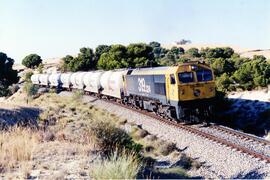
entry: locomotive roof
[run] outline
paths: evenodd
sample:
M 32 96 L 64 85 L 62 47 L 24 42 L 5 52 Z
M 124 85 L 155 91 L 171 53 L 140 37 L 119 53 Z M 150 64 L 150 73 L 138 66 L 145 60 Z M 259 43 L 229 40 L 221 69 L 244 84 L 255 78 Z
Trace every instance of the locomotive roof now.
M 132 75 L 141 74 L 169 74 L 173 73 L 177 71 L 179 67 L 194 65 L 197 65 L 207 67 L 209 68 L 209 65 L 205 64 L 204 62 L 192 61 L 190 62 L 188 62 L 180 64 L 176 66 L 169 66 L 155 67 L 145 68 L 141 68 L 133 69 L 132 73 L 131 73 Z
M 133 75 L 138 74 L 164 74 L 171 73 L 175 72 L 178 68 L 178 66 L 161 66 L 163 67 L 159 67 L 143 68 L 138 68 L 133 70 L 131 74 Z

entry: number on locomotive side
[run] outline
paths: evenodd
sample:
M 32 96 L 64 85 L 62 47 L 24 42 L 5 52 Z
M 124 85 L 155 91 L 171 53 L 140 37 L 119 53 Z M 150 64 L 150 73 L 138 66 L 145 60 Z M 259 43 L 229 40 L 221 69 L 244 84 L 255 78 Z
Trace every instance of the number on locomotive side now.
M 139 92 L 151 93 L 151 90 L 150 85 L 146 85 L 145 83 L 145 79 L 143 78 L 138 78 L 138 82 L 139 84 L 138 88 Z

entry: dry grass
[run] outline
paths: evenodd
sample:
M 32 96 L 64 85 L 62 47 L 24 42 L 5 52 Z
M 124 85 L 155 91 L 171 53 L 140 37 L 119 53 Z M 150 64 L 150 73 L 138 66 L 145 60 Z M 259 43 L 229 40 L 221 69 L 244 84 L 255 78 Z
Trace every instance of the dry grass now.
M 103 161 L 101 161 L 93 166 L 91 171 L 90 172 L 90 176 L 94 178 L 95 179 L 135 179 L 142 165 L 141 164 L 138 160 L 136 156 L 137 155 L 130 154 L 126 154 L 124 153 L 119 156 L 116 154 L 120 154 L 116 152 L 112 157 Z
M 37 146 L 38 142 L 38 135 L 30 130 L 31 129 L 25 129 L 16 127 L 9 130 L 10 131 L 2 132 L 0 134 L 0 168 L 4 172 L 7 168 L 11 168 L 17 165 L 18 162 L 26 161 L 30 161 L 32 157 L 34 148 Z

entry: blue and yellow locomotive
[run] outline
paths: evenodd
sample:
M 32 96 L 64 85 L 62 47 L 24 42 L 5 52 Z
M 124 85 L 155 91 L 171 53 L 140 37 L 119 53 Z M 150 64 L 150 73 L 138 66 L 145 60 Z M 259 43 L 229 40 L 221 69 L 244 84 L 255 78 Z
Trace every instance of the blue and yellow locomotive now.
M 141 69 L 135 69 L 125 76 L 124 84 L 126 92 L 125 102 L 141 108 L 156 112 L 176 119 L 188 121 L 197 121 L 208 120 L 211 113 L 212 103 L 215 96 L 215 85 L 213 71 L 207 64 L 198 62 L 191 62 L 187 63 L 184 63 L 180 65 L 171 67 L 143 68 Z

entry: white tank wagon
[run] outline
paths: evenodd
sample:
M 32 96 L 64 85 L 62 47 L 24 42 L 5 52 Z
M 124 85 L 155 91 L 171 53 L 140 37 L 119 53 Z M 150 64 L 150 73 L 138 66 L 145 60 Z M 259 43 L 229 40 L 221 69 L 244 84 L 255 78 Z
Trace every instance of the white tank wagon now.
M 101 77 L 104 72 L 102 71 L 91 71 L 93 72 L 88 72 L 84 75 L 83 80 L 83 81 L 85 88 L 84 90 L 88 92 L 100 93 L 99 92 L 101 87 L 100 80 Z
M 71 79 L 72 88 L 75 89 L 84 89 L 83 76 L 84 78 L 84 75 L 88 72 L 79 72 L 72 74 Z
M 50 74 L 40 74 L 39 78 L 40 84 L 41 85 L 45 86 L 49 86 L 49 78 Z
M 49 78 L 49 82 L 51 87 L 59 87 L 61 82 L 60 80 L 61 76 L 61 74 L 59 73 L 54 73 L 50 75 Z
M 114 97 L 120 99 L 123 95 L 124 91 L 123 86 L 124 88 L 123 76 L 127 74 L 128 70 L 116 70 L 112 71 L 107 71 L 103 74 L 102 75 L 100 79 L 100 83 L 102 88 L 101 94 L 102 94 Z
M 32 84 L 34 84 L 38 85 L 40 83 L 39 78 L 39 76 L 42 74 L 33 74 L 30 79 L 31 79 Z
M 61 87 L 64 88 L 68 88 L 66 89 L 70 88 L 71 84 L 71 77 L 73 73 L 62 73 L 60 77 Z

